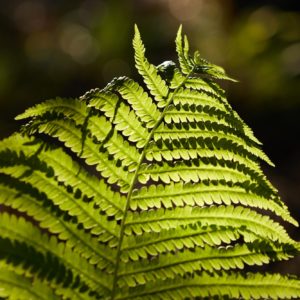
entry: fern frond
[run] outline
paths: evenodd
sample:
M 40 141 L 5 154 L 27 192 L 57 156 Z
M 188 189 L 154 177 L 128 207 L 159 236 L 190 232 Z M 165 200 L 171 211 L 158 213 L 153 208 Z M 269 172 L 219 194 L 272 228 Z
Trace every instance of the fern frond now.
M 179 105 L 174 109 L 170 108 L 165 117 L 165 121 L 168 127 L 174 126 L 179 128 L 184 127 L 188 130 L 188 124 L 193 127 L 203 128 L 216 131 L 234 135 L 243 139 L 250 145 L 257 148 L 257 142 L 250 139 L 244 130 L 242 131 L 234 125 L 237 120 L 233 120 L 232 116 L 225 115 L 221 112 L 216 110 L 214 104 L 211 108 L 217 114 L 207 114 L 206 109 L 211 109 L 207 106 L 204 106 L 202 111 L 198 108 L 192 106 L 188 107 L 180 107 Z
M 200 57 L 199 51 L 194 52 L 194 57 L 192 58 L 189 53 L 189 43 L 186 35 L 185 34 L 182 40 L 182 26 L 180 26 L 178 30 L 175 42 L 176 46 L 176 50 L 177 52 L 181 70 L 183 74 L 189 74 L 192 69 L 194 74 L 208 75 L 210 77 L 215 79 L 219 79 L 228 80 L 236 82 L 236 80 L 229 77 L 225 72 L 223 68 L 214 64 L 210 63 L 206 60 Z
M 235 82 L 237 82 L 238 81 L 230 77 L 226 74 L 224 69 L 221 67 L 211 63 L 207 61 L 207 60 L 200 57 L 200 54 L 197 50 L 194 54 L 193 60 L 192 61 L 194 65 L 194 69 L 196 74 L 203 74 L 209 77 L 210 78 L 216 79 L 227 80 Z
M 208 95 L 212 95 L 215 97 L 219 100 L 223 100 L 224 98 L 224 94 L 225 92 L 215 83 L 208 79 L 199 77 L 191 77 L 187 79 L 185 83 L 185 87 L 196 90 L 198 91 L 207 93 Z M 180 72 L 179 75 L 177 72 L 177 76 L 180 76 Z
M 120 132 L 132 142 L 136 143 L 136 147 L 141 148 L 145 145 L 146 139 L 148 132 L 141 124 L 137 118 L 134 111 L 132 110 L 119 99 L 117 95 L 111 92 L 107 91 L 100 91 L 96 90 L 90 92 L 84 96 L 89 102 L 88 106 L 93 107 L 100 111 L 104 113 L 107 118 L 115 125 L 115 129 Z
M 129 144 L 121 135 L 116 132 L 112 132 L 111 124 L 103 117 L 91 116 L 88 122 L 87 129 L 90 133 L 91 137 L 96 139 L 100 144 L 103 149 L 107 150 L 108 154 L 113 156 L 116 161 L 119 160 L 125 167 L 131 166 L 131 169 L 136 167 L 139 158 L 139 154 L 136 148 Z
M 37 129 L 39 133 L 47 134 L 57 139 L 63 143 L 66 147 L 71 149 L 75 153 L 86 160 L 87 165 L 96 165 L 96 170 L 100 172 L 103 177 L 108 179 L 108 183 L 117 183 L 121 188 L 125 190 L 128 186 L 130 181 L 130 174 L 128 175 L 123 169 L 118 167 L 115 161 L 111 161 L 108 154 L 104 152 L 100 151 L 99 145 L 94 143 L 90 137 L 86 137 L 83 149 L 82 146 L 82 140 L 81 131 L 78 127 L 77 129 L 72 122 L 68 120 L 55 120 L 47 122 L 43 122 L 39 125 Z
M 179 124 L 177 125 L 178 127 L 180 123 L 181 124 L 189 123 L 196 124 L 202 121 L 205 127 L 205 122 L 216 123 L 219 127 L 224 126 L 225 128 L 228 127 L 227 131 L 232 130 L 232 127 L 223 119 L 219 119 L 221 118 L 216 116 L 205 114 L 207 113 L 191 111 L 187 111 L 183 109 L 176 109 L 176 107 L 170 107 L 170 108 L 166 113 L 164 120 L 167 124 Z
M 150 211 L 138 213 L 137 212 L 128 214 L 128 222 L 125 231 L 128 236 L 133 233 L 140 235 L 144 232 L 159 232 L 163 229 L 175 228 L 179 226 L 193 224 L 197 223 L 203 226 L 210 226 L 212 225 L 238 227 L 243 226 L 260 237 L 274 241 L 278 241 L 282 243 L 288 243 L 295 244 L 295 242 L 290 238 L 285 230 L 280 224 L 275 222 L 268 217 L 257 213 L 255 211 L 239 206 L 235 207 L 230 205 L 226 206 L 219 205 L 221 206 L 214 206 L 201 208 L 199 207 L 191 207 L 187 206 L 182 208 L 178 207 L 173 209 L 158 209 L 154 211 Z
M 174 163 L 166 162 L 159 162 L 156 164 L 147 164 L 141 165 L 139 176 L 139 181 L 146 184 L 149 180 L 158 181 L 160 180 L 168 185 L 171 182 L 177 182 L 181 181 L 186 182 L 203 182 L 207 181 L 214 182 L 225 182 L 229 184 L 237 184 L 242 185 L 246 183 L 253 186 L 259 186 L 260 190 L 260 195 L 271 195 L 271 198 L 281 204 L 274 194 L 276 192 L 267 180 L 261 174 L 242 164 L 228 160 L 219 159 L 218 162 L 215 157 L 202 157 L 201 159 L 197 158 L 192 160 L 178 161 Z
M 14 134 L 0 143 L 0 153 L 4 160 L 6 165 L 9 160 L 16 155 L 19 157 L 23 156 L 22 163 L 34 160 L 49 168 L 58 182 L 62 183 L 66 186 L 71 186 L 75 189 L 75 193 L 81 194 L 81 198 L 92 199 L 94 204 L 99 206 L 99 209 L 104 212 L 109 216 L 113 216 L 117 219 L 121 218 L 124 208 L 125 198 L 117 192 L 111 190 L 107 184 L 102 180 L 100 180 L 93 175 L 89 173 L 66 153 L 61 148 L 53 147 L 44 151 L 39 151 L 44 144 L 42 141 Z M 12 163 L 18 164 L 22 161 L 18 159 Z
M 156 161 L 159 165 L 163 162 L 169 163 L 175 160 L 184 162 L 189 165 L 193 162 L 201 161 L 205 164 L 211 164 L 215 166 L 225 166 L 229 168 L 234 169 L 250 177 L 251 181 L 255 181 L 263 186 L 263 190 L 261 187 L 261 194 L 268 195 L 274 199 L 274 197 L 280 202 L 277 193 L 277 191 L 267 179 L 261 170 L 256 161 L 252 161 L 247 157 L 242 156 L 239 154 L 234 152 L 230 152 L 224 147 L 215 148 L 221 144 L 213 145 L 209 139 L 203 141 L 199 140 L 202 145 L 197 145 L 194 140 L 192 144 L 185 141 L 180 141 L 180 144 L 174 142 L 174 144 L 167 141 L 163 142 L 159 141 L 150 145 L 146 152 L 146 157 L 153 165 Z
M 189 105 L 194 105 L 194 107 L 200 106 L 204 107 L 207 106 L 212 108 L 218 109 L 223 112 L 228 114 L 228 113 L 224 104 L 213 97 L 206 93 L 194 91 L 195 90 L 184 88 L 180 88 L 176 93 L 174 96 L 174 105 L 181 105 L 183 108 L 188 106 Z
M 298 226 L 298 222 L 292 217 L 273 186 L 266 177 L 260 166 L 261 159 L 272 165 L 252 131 L 228 103 L 225 92 L 213 79 L 233 80 L 227 76 L 224 69 L 206 61 L 197 52 L 190 56 L 188 39 L 179 27 L 176 40 L 180 69 L 170 60 L 155 67 L 145 58 L 145 48 L 136 26 L 133 42 L 136 67 L 144 82 L 144 86 L 127 77 L 115 78 L 102 89 L 91 90 L 78 99 L 52 99 L 27 110 L 16 118 L 28 121 L 19 132 L 0 142 L 0 204 L 4 209 L 0 216 L 0 299 L 66 299 L 82 300 L 103 299 L 107 300 L 128 299 L 257 299 L 300 298 L 300 280 L 276 275 L 246 274 L 243 269 L 293 257 L 300 249 L 299 242 L 293 240 L 279 222 L 283 220 Z
M 4 269 L 1 265 L 0 280 L 0 297 L 11 300 L 29 300 L 27 299 L 36 300 L 59 300 L 61 297 L 56 296 L 53 291 L 47 285 L 42 283 L 39 279 L 35 278 L 33 282 L 30 278 L 26 278 L 12 271 Z
M 4 167 L 0 168 L 0 172 L 11 176 L 21 181 L 38 187 L 39 191 L 44 194 L 57 206 L 63 211 L 67 211 L 70 216 L 75 216 L 85 229 L 91 230 L 91 233 L 97 235 L 100 240 L 107 241 L 112 240 L 112 245 L 114 242 L 118 235 L 118 226 L 116 222 L 112 220 L 108 222 L 105 217 L 101 217 L 100 213 L 94 209 L 93 204 L 85 202 L 81 199 L 76 199 L 73 195 L 69 193 L 65 187 L 58 184 L 55 180 L 39 171 L 31 171 L 28 167 L 19 165 L 16 167 Z
M 166 103 L 166 99 L 168 96 L 168 89 L 167 84 L 163 81 L 161 77 L 158 73 L 154 65 L 149 63 L 145 56 L 145 48 L 141 39 L 140 33 L 137 26 L 135 24 L 135 32 L 133 40 L 133 45 L 135 52 L 135 59 L 136 67 L 141 76 L 143 76 L 144 81 L 148 88 L 150 92 L 154 97 L 155 100 L 159 102 L 159 107 L 164 107 Z
M 168 185 L 171 182 L 178 182 L 182 180 L 184 182 L 192 182 L 194 183 L 207 180 L 213 181 L 217 181 L 224 180 L 227 182 L 243 182 L 251 179 L 250 177 L 234 169 L 219 165 L 220 166 L 215 166 L 208 163 L 208 164 L 203 163 L 198 160 L 193 161 L 177 162 L 174 166 L 167 163 L 148 165 L 142 165 L 140 171 L 140 176 L 139 178 L 140 182 L 145 183 L 151 179 L 156 182 L 160 180 Z
M 267 249 L 260 248 L 259 253 L 247 245 L 237 245 L 217 248 L 207 246 L 201 249 L 197 248 L 193 251 L 189 250 L 182 250 L 160 255 L 158 259 L 153 259 L 150 265 L 147 258 L 139 261 L 128 264 L 123 264 L 120 273 L 121 278 L 120 283 L 121 286 L 133 286 L 155 280 L 160 279 L 164 280 L 169 278 L 173 278 L 179 275 L 183 276 L 188 273 L 192 274 L 197 271 L 206 271 L 213 272 L 217 270 L 243 269 L 247 265 L 260 265 L 268 263 L 273 260 L 277 260 L 288 259 L 294 255 L 289 254 L 290 249 L 289 245 L 285 245 L 277 247 L 271 244 Z
M 99 244 L 97 240 L 88 235 L 84 230 L 79 229 L 76 223 L 74 224 L 71 217 L 58 217 L 63 214 L 56 209 L 51 208 L 50 203 L 41 200 L 41 195 L 37 194 L 36 198 L 31 195 L 26 193 L 25 190 L 29 188 L 25 186 L 21 189 L 15 189 L 6 185 L 1 184 L 0 188 L 1 194 L 0 203 L 24 213 L 24 212 L 38 222 L 40 227 L 46 229 L 53 234 L 57 234 L 60 240 L 66 241 L 66 245 L 70 248 L 74 248 L 74 250 L 86 258 L 92 264 L 96 264 L 101 269 L 106 268 L 108 263 L 110 263 L 110 259 L 105 254 L 106 250 L 103 246 Z M 0 181 L 4 181 L 2 177 Z
M 191 76 L 184 81 L 184 86 L 189 89 L 199 91 L 202 95 L 203 99 L 209 100 L 209 96 L 215 98 L 215 102 L 223 104 L 226 108 L 226 115 L 222 110 L 215 109 L 214 106 L 209 106 L 209 101 L 202 103 L 206 106 L 200 106 L 197 103 L 197 110 L 202 109 L 209 110 L 209 112 L 215 114 L 217 111 L 219 118 L 221 116 L 227 120 L 227 122 L 232 123 L 234 128 L 238 129 L 254 142 L 259 145 L 263 144 L 254 136 L 253 131 L 249 127 L 232 108 L 226 99 L 224 95 L 224 91 L 214 82 L 209 79 Z M 171 87 L 174 89 L 178 87 L 184 79 L 184 77 L 176 68 L 171 81 Z
M 243 235 L 240 232 L 244 231 L 241 228 L 237 229 L 232 227 L 218 226 L 204 226 L 194 225 L 196 226 L 178 227 L 175 229 L 163 230 L 158 233 L 143 234 L 142 236 L 126 236 L 123 243 L 124 243 L 122 255 L 122 261 L 127 263 L 129 259 L 134 261 L 141 258 L 145 259 L 145 258 L 157 256 L 162 253 L 166 253 L 179 250 L 186 248 L 191 249 L 199 247 L 203 248 L 205 245 L 216 246 L 223 244 L 229 244 L 237 240 Z M 257 238 L 253 235 L 253 241 Z
M 157 122 L 159 118 L 160 114 L 152 100 L 143 89 L 141 86 L 134 81 L 128 78 L 124 78 L 122 85 L 117 88 L 118 92 L 122 95 L 123 99 L 127 100 L 132 107 L 135 111 L 137 116 L 141 119 L 141 121 L 145 123 L 147 128 L 153 128 Z
M 166 140 L 174 141 L 175 140 L 180 141 L 178 140 L 194 138 L 194 140 L 203 139 L 207 139 L 216 140 L 216 142 L 221 141 L 226 144 L 229 144 L 239 148 L 245 153 L 249 156 L 254 156 L 265 161 L 266 162 L 271 165 L 272 163 L 263 151 L 258 148 L 251 146 L 244 140 L 239 137 L 232 134 L 227 134 L 220 132 L 214 132 L 213 135 L 210 130 L 203 128 L 204 129 L 190 127 L 188 131 L 183 128 L 169 128 L 166 126 L 161 126 L 156 132 L 154 136 L 154 140 L 157 141 L 161 139 L 165 141 Z
M 166 300 L 181 299 L 210 298 L 245 299 L 296 299 L 300 297 L 300 281 L 286 276 L 282 276 L 278 274 L 258 274 L 248 273 L 244 275 L 238 273 L 234 274 L 223 273 L 211 275 L 205 272 L 200 275 L 189 276 L 184 280 L 178 276 L 175 280 L 166 280 L 147 285 L 142 285 L 137 288 L 125 289 L 115 298 L 119 300 L 124 299 L 133 299 Z
M 123 196 L 119 193 L 111 190 L 107 184 L 102 180 L 100 180 L 94 176 L 92 176 L 78 165 L 64 152 L 58 148 L 58 149 L 46 151 L 39 154 L 39 159 L 46 162 L 54 170 L 54 174 L 59 182 L 63 182 L 65 185 L 74 187 L 80 193 L 88 199 L 92 199 L 93 203 L 98 206 L 100 210 L 109 216 L 113 216 L 117 219 L 121 218 L 123 213 L 125 200 Z
M 261 168 L 256 160 L 250 160 L 254 156 L 248 155 L 245 151 L 237 152 L 239 148 L 237 147 L 229 149 L 229 146 L 224 143 L 224 140 L 217 141 L 214 139 L 208 139 L 210 138 L 203 139 L 199 138 L 197 139 L 183 139 L 179 141 L 174 141 L 164 140 L 166 141 L 159 140 L 155 143 L 151 143 L 146 151 L 146 158 L 150 161 L 157 161 L 159 162 L 163 160 L 167 161 L 180 160 L 178 159 L 187 160 L 199 158 L 215 158 L 218 160 L 226 160 L 236 162 L 246 166 L 255 172 L 262 174 Z
M 83 126 L 87 121 L 87 128 L 84 130 L 88 130 L 91 135 L 96 138 L 98 142 L 102 142 L 106 140 L 111 130 L 111 125 L 104 117 L 100 118 L 88 115 L 90 114 L 89 109 L 85 103 L 76 99 L 61 99 L 59 98 L 54 100 L 49 100 L 32 108 L 29 109 L 24 113 L 20 115 L 15 119 L 22 119 L 32 117 L 41 117 L 48 113 L 55 113 L 71 120 L 78 126 L 79 125 Z M 116 159 L 120 159 L 124 162 L 126 166 L 135 163 L 137 159 L 136 148 L 132 147 L 118 135 L 114 134 L 109 140 L 110 144 L 108 148 L 110 154 L 114 154 Z M 125 143 L 123 150 L 120 146 Z M 126 150 L 131 147 L 130 151 Z
M 184 38 L 184 40 L 182 40 L 182 27 L 181 24 L 178 30 L 175 42 L 176 44 L 176 49 L 180 66 L 182 73 L 186 75 L 190 73 L 193 67 L 190 61 L 189 54 L 189 47 L 187 38 Z
M 107 290 L 109 286 L 109 275 L 104 278 L 100 276 L 101 272 L 94 268 L 77 254 L 64 246 L 63 244 L 59 244 L 53 235 L 50 239 L 46 234 L 42 235 L 39 230 L 30 223 L 22 218 L 11 217 L 6 214 L 2 214 L 0 223 L 2 240 L 0 240 L 1 244 L 1 259 L 5 258 L 8 265 L 12 263 L 19 266 L 19 270 L 23 269 L 25 273 L 34 274 L 36 273 L 47 280 L 71 284 L 75 281 L 76 276 L 82 280 L 93 290 Z M 56 275 L 51 274 L 55 268 L 61 269 L 61 273 Z M 23 257 L 23 262 L 19 259 Z M 28 265 L 33 265 L 29 269 Z M 13 241 L 9 242 L 8 238 Z M 39 263 L 44 262 L 44 265 Z M 70 276 L 70 271 L 72 272 Z
M 100 296 L 96 295 L 90 294 L 86 291 L 85 292 L 72 289 L 59 289 L 59 288 L 55 290 L 55 293 L 61 297 L 59 299 L 63 298 L 61 299 L 87 300 L 97 299 Z
M 138 209 L 143 210 L 147 210 L 153 208 L 165 208 L 180 207 L 188 205 L 201 207 L 215 204 L 216 205 L 223 204 L 228 205 L 237 204 L 271 211 L 278 216 L 296 226 L 298 226 L 298 222 L 290 216 L 289 212 L 286 207 L 283 207 L 271 199 L 267 199 L 260 195 L 253 192 L 251 193 L 241 186 L 237 185 L 229 185 L 220 183 L 211 185 L 203 183 L 185 183 L 181 182 L 177 183 L 172 182 L 168 185 L 152 185 L 134 191 L 131 203 L 131 209 L 134 210 Z
M 34 118 L 42 116 L 45 114 L 54 113 L 65 116 L 65 117 L 73 119 L 77 125 L 79 124 L 83 124 L 86 118 L 87 114 L 87 107 L 85 103 L 80 101 L 77 99 L 69 99 L 58 98 L 54 99 L 48 100 L 42 103 L 28 109 L 23 113 L 19 115 L 14 119 L 19 120 L 30 118 Z

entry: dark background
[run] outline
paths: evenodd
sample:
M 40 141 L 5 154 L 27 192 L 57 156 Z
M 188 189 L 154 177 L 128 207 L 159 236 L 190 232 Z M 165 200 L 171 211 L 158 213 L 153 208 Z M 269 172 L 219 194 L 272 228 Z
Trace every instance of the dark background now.
M 284 201 L 288 204 L 293 216 L 300 221 L 300 38 L 300 1 L 296 0 L 267 1 L 201 0 L 161 0 L 109 1 L 91 0 L 81 1 L 39 0 L 7 1 L 0 1 L 0 137 L 6 137 L 20 126 L 13 120 L 14 116 L 33 104 L 56 96 L 69 97 L 78 97 L 91 88 L 102 87 L 115 76 L 128 75 L 136 79 L 131 43 L 134 22 L 138 24 L 147 48 L 148 59 L 156 64 L 169 59 L 175 60 L 174 38 L 179 25 L 183 24 L 193 49 L 199 49 L 202 56 L 217 64 L 224 66 L 230 75 L 239 79 L 239 83 L 223 84 L 232 105 L 253 129 L 257 136 L 264 144 L 264 149 L 276 165 L 275 169 L 263 166 L 270 179 L 279 189 Z M 267 270 L 286 271 L 300 275 L 300 261 L 299 257 L 283 264 L 275 265 Z M 294 238 L 300 240 L 300 230 L 291 227 L 287 227 Z

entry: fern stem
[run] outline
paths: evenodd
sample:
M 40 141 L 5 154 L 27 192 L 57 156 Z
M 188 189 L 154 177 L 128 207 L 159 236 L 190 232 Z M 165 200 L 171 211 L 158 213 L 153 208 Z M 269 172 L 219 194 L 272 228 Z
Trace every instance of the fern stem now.
M 130 207 L 130 202 L 133 190 L 137 180 L 139 174 L 139 170 L 142 163 L 145 157 L 146 150 L 156 130 L 161 123 L 164 118 L 169 106 L 174 100 L 174 96 L 178 90 L 182 87 L 191 74 L 193 73 L 194 69 L 192 69 L 186 76 L 180 84 L 174 91 L 172 96 L 167 103 L 160 117 L 155 125 L 150 132 L 145 144 L 144 148 L 139 159 L 136 170 L 133 177 L 127 197 L 126 202 L 124 214 L 121 224 L 119 240 L 116 257 L 116 261 L 114 273 L 113 278 L 112 292 L 111 296 L 111 300 L 115 300 L 115 296 L 118 278 L 118 273 L 120 262 L 120 257 L 122 244 L 124 236 L 124 232 L 126 223 L 126 219 L 129 207 Z M 166 97 L 168 98 L 170 91 Z

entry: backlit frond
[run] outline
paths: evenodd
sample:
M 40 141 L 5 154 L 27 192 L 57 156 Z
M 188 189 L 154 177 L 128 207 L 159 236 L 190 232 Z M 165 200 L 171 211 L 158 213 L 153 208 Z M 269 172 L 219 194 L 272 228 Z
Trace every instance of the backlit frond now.
M 154 299 L 300 299 L 300 279 L 274 274 L 261 274 L 255 271 L 259 266 L 294 257 L 300 249 L 300 244 L 289 236 L 283 225 L 283 221 L 299 226 L 281 199 L 277 190 L 266 177 L 260 165 L 261 161 L 274 165 L 261 148 L 261 143 L 227 101 L 225 92 L 215 80 L 220 79 L 233 81 L 222 68 L 206 61 L 198 53 L 190 54 L 188 39 L 179 27 L 176 42 L 179 64 L 168 60 L 157 66 L 151 64 L 145 56 L 145 48 L 137 26 L 133 40 L 136 68 L 142 79 L 143 85 L 127 77 L 116 77 L 102 89 L 93 89 L 77 99 L 51 99 L 28 109 L 16 118 L 26 122 L 18 132 L 0 142 L 0 299 L 81 300 Z

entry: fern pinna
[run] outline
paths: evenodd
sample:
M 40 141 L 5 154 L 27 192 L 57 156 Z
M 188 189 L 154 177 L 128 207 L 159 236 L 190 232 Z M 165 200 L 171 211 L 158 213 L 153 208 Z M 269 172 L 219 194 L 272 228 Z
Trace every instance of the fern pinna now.
M 227 102 L 223 91 L 213 79 L 231 80 L 221 68 L 202 59 L 197 52 L 190 57 L 188 41 L 179 28 L 176 40 L 179 67 L 171 60 L 154 67 L 145 57 L 145 49 L 138 31 L 135 27 L 134 45 L 136 68 L 144 80 L 145 88 L 128 77 L 116 78 L 104 88 L 92 90 L 78 99 L 56 99 L 47 101 L 25 111 L 16 119 L 30 119 L 19 131 L 0 143 L 0 200 L 3 208 L 0 220 L 0 296 L 4 299 L 164 299 L 285 299 L 300 298 L 300 279 L 289 276 L 251 272 L 251 266 L 289 259 L 299 251 L 299 243 L 291 239 L 278 220 L 283 220 L 298 226 L 279 197 L 277 191 L 263 174 L 259 164 L 260 159 L 272 165 L 249 128 Z

